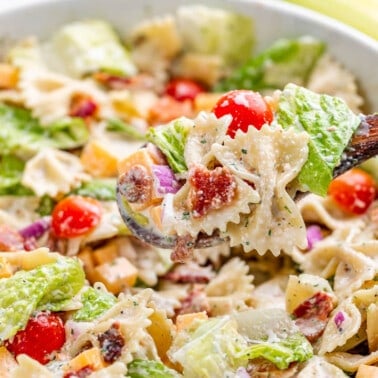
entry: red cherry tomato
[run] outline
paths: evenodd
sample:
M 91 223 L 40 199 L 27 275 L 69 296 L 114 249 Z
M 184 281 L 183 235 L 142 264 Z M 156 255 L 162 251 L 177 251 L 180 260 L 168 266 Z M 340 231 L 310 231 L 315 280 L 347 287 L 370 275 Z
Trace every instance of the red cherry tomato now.
M 193 101 L 198 94 L 206 90 L 198 83 L 190 79 L 181 78 L 177 78 L 170 81 L 167 85 L 165 91 L 166 94 L 171 96 L 178 101 L 182 101 L 189 100 Z
M 101 218 L 102 210 L 100 202 L 92 198 L 79 196 L 69 196 L 60 201 L 53 210 L 52 215 L 52 230 L 57 237 L 66 238 L 70 238 L 86 234 L 92 230 L 96 226 L 97 226 Z
M 334 201 L 345 211 L 355 214 L 364 214 L 375 198 L 376 192 L 374 179 L 369 174 L 362 170 L 357 168 L 353 168 L 332 181 L 329 187 L 328 192 Z
M 65 331 L 63 323 L 60 317 L 55 314 L 47 312 L 40 312 L 34 317 L 30 318 L 24 330 L 18 331 L 11 342 L 6 342 L 6 348 L 16 356 L 20 354 L 27 354 L 27 355 L 43 364 L 49 363 L 50 358 L 50 354 L 61 349 L 65 342 Z
M 263 125 L 271 123 L 273 119 L 273 113 L 269 105 L 259 93 L 248 90 L 234 90 L 223 95 L 216 104 L 213 110 L 214 114 L 219 118 L 225 115 L 230 114 L 233 118 L 227 132 L 228 135 L 233 138 L 237 130 L 241 130 L 245 133 L 251 125 L 259 130 Z

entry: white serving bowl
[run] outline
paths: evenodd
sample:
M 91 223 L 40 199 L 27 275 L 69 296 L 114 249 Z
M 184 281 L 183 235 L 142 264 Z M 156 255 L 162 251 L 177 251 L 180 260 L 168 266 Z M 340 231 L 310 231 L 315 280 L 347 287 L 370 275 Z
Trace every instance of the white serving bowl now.
M 279 37 L 293 37 L 305 34 L 310 34 L 328 43 L 328 51 L 356 75 L 362 92 L 366 99 L 367 103 L 366 109 L 371 112 L 378 111 L 378 42 L 351 28 L 339 22 L 306 9 L 279 1 L 267 0 L 206 0 L 201 3 L 211 6 L 217 6 L 234 10 L 253 17 L 257 40 L 256 52 L 268 46 Z M 0 36 L 13 39 L 33 35 L 40 37 L 47 37 L 59 26 L 70 21 L 86 18 L 100 18 L 108 20 L 122 33 L 126 33 L 131 27 L 144 18 L 171 12 L 183 4 L 193 4 L 192 0 L 50 0 L 36 0 L 20 1 L 15 0 L 0 11 Z

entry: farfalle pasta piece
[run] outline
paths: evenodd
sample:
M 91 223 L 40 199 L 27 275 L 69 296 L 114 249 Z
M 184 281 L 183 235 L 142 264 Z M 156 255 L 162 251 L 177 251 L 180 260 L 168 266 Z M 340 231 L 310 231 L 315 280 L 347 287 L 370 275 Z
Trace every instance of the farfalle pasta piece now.
M 308 80 L 307 88 L 318 93 L 326 93 L 326 94 L 342 98 L 355 113 L 359 113 L 364 102 L 363 98 L 359 94 L 355 77 L 339 63 L 334 60 L 329 54 L 324 54 L 319 60 L 315 66 Z
M 117 323 L 119 331 L 124 339 L 125 343 L 120 356 L 117 361 L 127 364 L 136 358 L 151 358 L 158 359 L 156 348 L 152 338 L 146 328 L 151 325 L 150 316 L 154 310 L 148 307 L 148 303 L 151 299 L 152 289 L 146 289 L 135 295 L 125 294 L 120 296 L 117 303 L 113 306 L 101 316 L 92 322 L 86 330 L 76 338 L 69 339 L 67 342 L 67 352 L 71 358 L 78 354 L 87 343 L 91 343 L 94 347 L 99 347 L 98 335 L 107 331 L 113 324 Z
M 205 292 L 209 300 L 210 310 L 212 314 L 216 313 L 218 315 L 229 313 L 233 310 L 237 310 L 239 311 L 246 308 L 249 301 L 254 287 L 253 283 L 253 276 L 248 274 L 249 268 L 245 262 L 238 258 L 233 258 L 223 265 L 216 277 L 212 279 L 206 287 Z
M 313 275 L 307 274 L 301 274 L 298 276 L 290 275 L 286 288 L 286 310 L 291 313 L 302 303 L 311 297 L 315 294 L 320 291 L 326 292 L 334 297 L 334 301 L 336 302 L 336 298 L 333 293 L 333 291 L 328 281 L 321 277 Z
M 9 195 L 7 196 L 0 196 L 0 224 L 6 224 L 17 229 L 21 229 L 29 225 L 40 217 L 36 210 L 38 207 L 40 199 L 35 196 L 13 196 Z
M 50 148 L 45 148 L 39 152 L 31 159 L 26 163 L 22 178 L 22 184 L 33 190 L 35 194 L 39 196 L 48 195 L 55 198 L 58 194 L 67 193 L 72 189 L 79 186 L 81 183 L 91 178 L 85 173 L 79 158 L 74 155 L 64 151 Z
M 375 365 L 378 361 L 378 351 L 366 355 L 355 354 L 343 352 L 335 352 L 327 354 L 325 357 L 329 362 L 337 366 L 341 369 L 347 372 L 356 372 L 361 365 Z
M 188 136 L 185 147 L 184 155 L 185 161 L 188 167 L 197 164 L 201 164 L 207 166 L 214 160 L 214 155 L 211 150 L 212 145 L 215 143 L 221 143 L 231 120 L 231 116 L 226 116 L 219 119 L 212 113 L 200 112 L 194 121 L 186 120 L 186 122 L 192 122 L 193 126 Z
M 328 362 L 323 357 L 314 356 L 308 361 L 303 369 L 298 373 L 297 378 L 307 378 L 311 377 L 322 378 L 327 378 L 331 377 L 336 378 L 349 378 L 341 369 L 334 365 Z
M 255 187 L 261 198 L 260 202 L 252 207 L 250 212 L 243 220 L 243 227 L 239 224 L 228 223 L 227 233 L 230 237 L 231 247 L 241 244 L 246 252 L 256 249 L 261 255 L 269 250 L 276 256 L 282 251 L 291 251 L 295 245 L 305 249 L 307 245 L 304 222 L 292 198 L 287 191 L 287 187 L 295 178 L 307 159 L 308 149 L 307 145 L 308 137 L 305 133 L 297 133 L 293 130 L 283 130 L 279 127 L 275 128 L 264 126 L 259 131 L 252 127 L 249 128 L 247 133 L 237 133 L 234 139 L 226 138 L 222 144 L 214 144 L 212 148 L 215 157 L 237 177 L 241 177 Z
M 334 230 L 348 228 L 352 228 L 362 224 L 362 220 L 352 215 L 348 215 L 344 212 L 340 210 L 333 200 L 327 197 L 325 198 L 310 193 L 301 199 L 297 204 L 298 207 L 305 221 L 309 223 L 315 223 L 323 225 L 329 229 Z
M 367 324 L 366 328 L 367 334 L 367 338 L 369 349 L 372 352 L 378 351 L 378 321 L 377 323 L 378 315 L 378 303 L 372 303 L 368 306 L 366 316 Z
M 362 320 L 361 314 L 358 308 L 353 302 L 351 298 L 348 298 L 339 305 L 332 313 L 332 315 L 328 322 L 320 341 L 319 354 L 324 355 L 325 353 L 334 351 L 339 346 L 345 345 L 346 341 L 356 334 L 361 326 Z
M 337 296 L 341 298 L 345 298 L 351 295 L 354 291 L 359 289 L 365 281 L 371 280 L 377 273 L 377 263 L 372 259 L 361 253 L 356 251 L 350 244 L 341 242 L 338 238 L 329 237 L 328 239 L 316 245 L 311 251 L 306 254 L 306 258 L 301 265 L 302 269 L 307 273 L 320 276 L 327 278 L 334 276 L 334 291 Z
M 164 211 L 163 226 L 167 234 L 173 231 L 180 235 L 184 235 L 189 234 L 194 237 L 201 232 L 211 235 L 214 230 L 226 231 L 228 222 L 240 223 L 241 219 L 241 214 L 246 214 L 250 212 L 249 204 L 258 202 L 259 197 L 256 191 L 249 185 L 239 178 L 235 178 L 236 186 L 235 195 L 230 202 L 219 209 L 211 210 L 204 216 L 196 218 L 191 217 L 187 202 L 190 186 L 188 182 L 174 195 L 170 194 L 166 195 L 163 204 Z
M 34 117 L 38 118 L 43 125 L 47 125 L 70 115 L 70 107 L 72 99 L 75 95 L 89 95 L 99 107 L 99 116 L 103 118 L 111 117 L 114 112 L 110 105 L 110 101 L 106 94 L 99 89 L 92 80 L 76 80 L 61 74 L 53 72 L 40 68 L 32 67 L 23 69 L 20 74 L 20 78 L 19 87 L 24 99 L 24 105 L 31 110 Z

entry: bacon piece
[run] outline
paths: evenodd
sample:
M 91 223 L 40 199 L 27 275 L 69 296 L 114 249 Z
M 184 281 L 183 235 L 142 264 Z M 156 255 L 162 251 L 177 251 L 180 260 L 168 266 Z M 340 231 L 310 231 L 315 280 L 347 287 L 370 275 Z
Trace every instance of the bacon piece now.
M 15 229 L 7 225 L 2 224 L 4 225 L 0 225 L 0 251 L 7 252 L 20 250 L 24 250 L 24 242 L 23 238 L 19 232 Z
M 192 215 L 195 219 L 206 215 L 209 211 L 218 209 L 230 203 L 234 197 L 236 192 L 236 183 L 234 177 L 228 169 L 224 167 L 218 167 L 213 170 L 208 170 L 207 168 L 200 166 L 196 166 L 189 171 L 189 179 L 190 189 L 188 199 L 188 206 L 192 211 Z
M 153 180 L 152 176 L 148 173 L 146 168 L 142 165 L 135 165 L 120 177 L 119 182 L 120 190 L 122 195 L 131 203 L 143 203 L 148 201 L 151 195 Z
M 121 356 L 122 350 L 125 344 L 125 340 L 119 330 L 119 325 L 115 322 L 108 330 L 102 334 L 98 335 L 98 340 L 100 344 L 102 355 L 105 362 L 110 363 L 114 362 Z
M 307 338 L 311 342 L 316 341 L 323 333 L 327 323 L 329 314 L 334 309 L 332 298 L 331 296 L 324 292 L 318 292 L 302 303 L 293 311 L 293 315 L 297 318 L 295 322 L 301 331 Z
M 189 292 L 188 296 L 181 301 L 181 306 L 176 313 L 176 315 L 183 314 L 193 313 L 207 311 L 205 312 L 209 313 L 210 309 L 206 294 L 201 288 L 195 288 Z
M 193 257 L 194 251 L 193 253 L 195 242 L 195 238 L 189 235 L 184 235 L 186 236 L 178 236 L 176 242 L 175 246 L 171 254 L 171 260 L 174 262 L 179 262 L 183 263 L 188 261 L 192 259 Z
M 90 377 L 88 376 L 94 372 L 94 370 L 90 367 L 92 366 L 86 366 L 75 372 L 69 372 L 65 374 L 63 378 L 85 378 Z
M 73 117 L 78 117 L 86 119 L 95 116 L 97 112 L 98 108 L 97 103 L 93 100 L 91 96 L 84 94 L 77 94 L 71 98 L 70 110 L 69 115 Z
M 208 283 L 213 276 L 214 278 L 214 272 L 208 267 L 202 267 L 195 263 L 187 263 L 189 264 L 184 264 L 177 267 L 172 271 L 163 276 L 162 278 L 176 283 Z
M 247 371 L 251 377 L 262 378 L 290 378 L 295 377 L 298 371 L 298 364 L 294 362 L 290 364 L 288 368 L 283 370 L 277 368 L 275 364 L 265 359 L 261 358 L 258 358 L 251 361 L 247 367 Z

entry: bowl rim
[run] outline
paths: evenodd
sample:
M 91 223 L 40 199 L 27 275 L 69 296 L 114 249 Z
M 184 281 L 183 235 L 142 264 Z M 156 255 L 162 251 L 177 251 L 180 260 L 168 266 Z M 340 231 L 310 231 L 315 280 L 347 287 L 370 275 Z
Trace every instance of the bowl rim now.
M 254 4 L 258 6 L 262 6 L 275 11 L 281 11 L 288 14 L 294 15 L 312 22 L 326 25 L 327 27 L 345 35 L 349 38 L 353 39 L 378 53 L 378 41 L 366 34 L 338 20 L 308 8 L 295 4 L 289 3 L 283 0 L 226 0 L 225 3 L 233 4 L 231 3 L 239 3 L 247 6 L 250 3 Z M 22 12 L 23 10 L 41 7 L 43 8 L 52 6 L 53 7 L 57 4 L 75 4 L 79 0 L 13 0 L 12 2 L 8 2 L 5 6 L 0 7 L 0 16 L 10 17 L 16 13 Z M 204 3 L 204 1 L 199 0 L 193 3 Z M 106 3 L 106 0 L 99 0 L 102 1 Z

